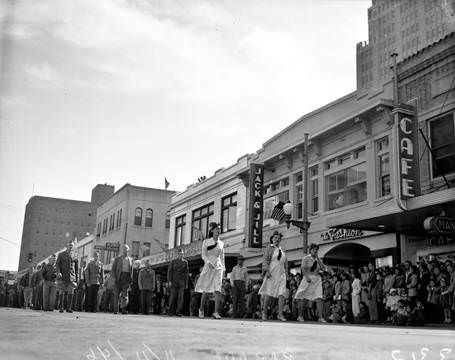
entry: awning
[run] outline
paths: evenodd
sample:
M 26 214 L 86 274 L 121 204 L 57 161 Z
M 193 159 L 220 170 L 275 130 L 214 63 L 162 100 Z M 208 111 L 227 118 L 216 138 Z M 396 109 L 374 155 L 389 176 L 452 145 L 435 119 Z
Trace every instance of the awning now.
M 443 190 L 409 199 L 407 202 L 407 210 L 405 211 L 399 208 L 396 204 L 393 198 L 378 206 L 367 209 L 363 209 L 356 208 L 350 211 L 327 218 L 327 224 L 329 228 L 346 228 L 385 232 L 391 233 L 398 232 L 413 235 L 425 236 L 427 233 L 423 226 L 424 221 L 427 217 L 438 216 L 443 212 L 450 217 L 455 217 L 455 188 L 451 188 Z

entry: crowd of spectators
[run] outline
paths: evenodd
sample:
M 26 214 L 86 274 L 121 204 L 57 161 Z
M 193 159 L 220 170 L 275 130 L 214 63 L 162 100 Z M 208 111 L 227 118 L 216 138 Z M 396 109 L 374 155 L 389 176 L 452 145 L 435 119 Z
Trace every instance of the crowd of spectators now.
M 351 266 L 347 269 L 334 269 L 321 273 L 323 284 L 324 317 L 326 321 L 333 323 L 370 324 L 386 324 L 419 326 L 430 323 L 448 324 L 453 323 L 455 307 L 454 297 L 455 291 L 455 269 L 453 260 L 439 261 L 433 259 L 413 264 L 408 261 L 394 267 L 375 268 L 374 264 L 359 268 Z M 0 307 L 30 307 L 36 310 L 43 310 L 43 283 L 42 270 L 38 268 L 30 275 L 26 274 L 17 282 L 9 284 L 5 281 L 0 281 Z M 151 303 L 144 305 L 141 299 L 138 279 L 140 268 L 134 268 L 133 281 L 130 287 L 128 313 L 139 314 L 169 314 L 170 285 L 165 282 L 165 275 L 157 273 Z M 244 311 L 239 317 L 254 319 L 260 319 L 263 304 L 258 293 L 262 280 L 249 280 L 246 292 Z M 298 320 L 298 300 L 293 299 L 302 277 L 298 272 L 288 274 L 286 301 L 284 315 L 289 320 Z M 107 274 L 97 294 L 97 305 L 94 311 L 103 312 L 113 312 L 113 282 Z M 188 289 L 185 290 L 183 315 L 197 316 L 200 294 L 193 291 L 197 277 L 191 277 Z M 71 306 L 74 311 L 88 311 L 87 290 L 83 276 L 78 282 Z M 222 292 L 222 304 L 220 313 L 222 317 L 233 317 L 232 290 L 230 279 L 226 278 L 223 283 Z M 305 321 L 316 321 L 317 315 L 315 303 L 307 301 L 303 304 Z M 273 320 L 277 313 L 277 303 L 272 302 L 268 310 Z M 205 311 L 208 316 L 213 312 L 214 304 L 212 299 L 207 302 Z M 27 286 L 32 289 L 30 295 L 23 291 Z M 57 301 L 54 309 L 58 308 Z

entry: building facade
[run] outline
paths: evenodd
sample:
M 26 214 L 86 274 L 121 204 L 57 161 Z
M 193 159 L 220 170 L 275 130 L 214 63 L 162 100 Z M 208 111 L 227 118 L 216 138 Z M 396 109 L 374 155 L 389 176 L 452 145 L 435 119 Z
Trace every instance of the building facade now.
M 220 224 L 222 231 L 220 238 L 225 242 L 225 256 L 228 269 L 232 267 L 237 256 L 241 253 L 245 246 L 246 192 L 245 182 L 238 176 L 248 168 L 250 155 L 245 155 L 230 167 L 217 170 L 212 177 L 200 179 L 198 183 L 190 185 L 186 190 L 173 196 L 169 208 L 170 225 L 169 242 L 169 250 L 153 254 L 143 260 L 150 260 L 156 269 L 164 271 L 171 260 L 176 257 L 178 249 L 183 249 L 185 256 L 189 261 L 190 269 L 193 273 L 197 273 L 197 268 L 202 265 L 201 252 L 203 240 L 208 237 L 208 226 L 210 222 L 216 222 Z
M 169 221 L 167 213 L 173 191 L 162 190 L 137 186 L 126 184 L 114 194 L 97 209 L 96 217 L 95 248 L 100 249 L 101 256 L 100 260 L 105 264 L 109 264 L 118 253 L 121 244 L 128 244 L 131 249 L 131 255 L 137 259 L 163 250 L 167 245 L 169 236 Z
M 26 207 L 22 237 L 19 265 L 18 269 L 21 270 L 27 267 L 29 263 L 29 259 L 34 262 L 38 262 L 58 250 L 65 246 L 69 239 L 83 239 L 86 235 L 94 232 L 96 220 L 96 211 L 97 207 L 96 203 L 92 202 L 81 201 L 38 196 L 33 196 L 29 201 Z M 101 201 L 97 194 L 102 188 L 104 192 L 113 192 L 113 187 L 106 185 L 97 185 L 92 194 L 92 200 Z
M 390 113 L 392 93 L 390 83 L 383 92 L 374 97 L 359 99 L 354 92 L 302 117 L 265 143 L 250 161 L 263 165 L 264 170 L 263 191 L 263 211 L 262 246 L 266 245 L 275 230 L 283 234 L 282 246 L 286 249 L 290 267 L 298 269 L 303 255 L 303 237 L 299 229 L 293 226 L 289 228 L 272 215 L 278 204 L 292 203 L 292 220 L 303 219 L 303 192 L 307 190 L 310 227 L 307 242 L 320 245 L 320 254 L 329 266 L 365 265 L 371 259 L 379 265 L 390 264 L 397 261 L 396 245 L 397 239 L 395 234 L 382 232 L 379 228 L 367 231 L 337 228 L 330 224 L 330 219 L 338 219 L 346 212 L 387 211 L 398 208 L 393 200 L 394 190 L 393 185 L 394 171 L 391 164 L 394 159 L 391 151 L 393 124 Z M 248 249 L 246 265 L 258 271 L 262 260 L 261 253 Z M 309 163 L 308 186 L 304 184 L 304 133 L 309 133 L 308 155 Z M 255 190 L 250 184 L 248 193 Z
M 372 5 L 368 10 L 368 27 L 369 31 L 368 42 L 358 43 L 356 51 L 357 55 L 357 89 L 360 93 L 378 88 L 392 76 L 391 69 L 393 62 L 390 54 L 397 53 L 399 62 L 423 48 L 439 40 L 455 29 L 455 0 L 373 0 Z

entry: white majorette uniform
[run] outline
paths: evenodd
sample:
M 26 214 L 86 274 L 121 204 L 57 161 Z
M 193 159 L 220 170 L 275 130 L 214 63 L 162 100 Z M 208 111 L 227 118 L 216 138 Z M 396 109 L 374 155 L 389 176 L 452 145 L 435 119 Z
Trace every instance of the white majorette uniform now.
M 267 262 L 267 258 L 269 258 L 269 266 L 264 267 L 264 272 L 268 270 L 271 275 L 268 279 L 264 274 L 264 279 L 261 287 L 259 290 L 259 295 L 265 295 L 276 298 L 280 296 L 284 296 L 286 292 L 286 281 L 287 261 L 285 253 L 281 247 L 276 247 L 270 244 L 266 251 L 264 258 L 264 262 Z M 280 251 L 281 251 L 281 255 L 280 259 L 278 259 Z
M 317 299 L 322 299 L 323 294 L 322 291 L 322 282 L 321 277 L 318 273 L 318 271 L 322 271 L 325 267 L 319 259 L 315 259 L 310 255 L 308 255 L 303 258 L 302 263 L 302 268 L 306 268 L 308 272 L 312 272 L 308 275 L 311 281 L 309 284 L 306 278 L 303 274 L 301 282 L 297 290 L 294 299 L 304 299 L 308 300 L 313 301 Z
M 215 243 L 214 238 L 204 239 L 202 246 L 202 253 L 201 255 L 204 262 L 204 266 L 195 287 L 195 292 L 202 293 L 206 292 L 207 293 L 220 292 L 222 287 L 223 274 L 225 269 L 224 248 L 224 244 L 219 238 L 215 248 L 208 250 L 207 247 Z

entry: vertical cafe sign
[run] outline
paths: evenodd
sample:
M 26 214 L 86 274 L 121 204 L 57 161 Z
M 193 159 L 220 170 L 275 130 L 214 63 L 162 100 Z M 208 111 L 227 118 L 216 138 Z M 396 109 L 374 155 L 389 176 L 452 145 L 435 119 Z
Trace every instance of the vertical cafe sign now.
M 412 108 L 405 107 L 401 105 L 394 110 L 397 126 L 398 152 L 397 157 L 399 174 L 398 174 L 400 194 L 400 199 L 405 200 L 415 197 L 419 192 L 419 184 L 418 177 L 419 173 L 418 162 L 418 133 L 417 120 Z
M 263 193 L 264 171 L 264 164 L 256 164 L 252 163 L 250 166 L 249 187 L 250 194 L 249 209 L 249 227 L 248 246 L 254 248 L 262 248 L 262 239 L 263 217 Z

